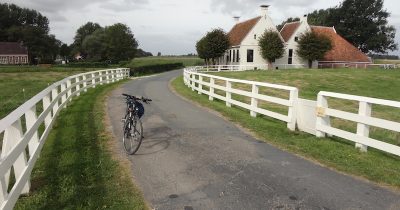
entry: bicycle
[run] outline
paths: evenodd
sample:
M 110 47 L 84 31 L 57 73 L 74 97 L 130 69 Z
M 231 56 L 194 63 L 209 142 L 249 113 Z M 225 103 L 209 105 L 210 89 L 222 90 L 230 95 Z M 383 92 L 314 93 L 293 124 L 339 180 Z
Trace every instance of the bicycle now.
M 147 104 L 153 100 L 143 97 L 139 98 L 131 95 L 125 94 L 121 94 L 125 97 L 127 106 L 125 118 L 123 120 L 124 124 L 123 129 L 123 139 L 124 148 L 127 154 L 131 155 L 135 154 L 138 150 L 142 142 L 143 136 L 143 128 L 142 123 L 140 119 L 144 114 L 144 109 L 143 104 L 139 101 L 141 101 Z

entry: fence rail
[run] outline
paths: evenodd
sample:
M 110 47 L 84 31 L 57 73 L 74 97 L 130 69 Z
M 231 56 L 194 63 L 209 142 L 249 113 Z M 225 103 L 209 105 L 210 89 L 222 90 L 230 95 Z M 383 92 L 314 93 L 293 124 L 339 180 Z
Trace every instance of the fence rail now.
M 90 88 L 94 88 L 98 85 L 115 82 L 124 78 L 129 77 L 129 69 L 111 69 L 84 73 L 68 77 L 60 81 L 53 84 L 26 102 L 0 121 L 0 133 L 3 133 L 3 137 L 0 160 L 0 209 L 12 209 L 20 195 L 29 193 L 30 187 L 30 175 L 46 139 L 49 134 L 55 119 L 61 109 L 66 107 L 69 101 L 75 96 L 79 96 L 82 92 L 86 92 Z M 11 183 L 10 176 L 13 171 L 16 182 Z M 41 126 L 45 129 L 41 132 Z
M 298 89 L 294 87 L 251 81 L 233 79 L 200 73 L 195 72 L 204 68 L 199 67 L 194 67 L 189 69 L 184 69 L 184 78 L 185 84 L 192 88 L 193 91 L 197 90 L 199 94 L 205 94 L 209 96 L 209 100 L 216 98 L 220 100 L 225 101 L 227 106 L 230 107 L 234 105 L 244 108 L 250 111 L 250 116 L 256 117 L 257 114 L 261 114 L 267 116 L 286 122 L 289 129 L 291 130 L 295 130 L 296 122 L 296 103 L 298 96 Z M 286 115 L 269 110 L 259 107 L 259 101 L 264 101 L 284 106 L 288 108 L 288 112 Z M 264 95 L 259 92 L 260 87 L 266 87 L 271 89 L 287 91 L 289 92 L 289 99 L 285 99 L 272 96 Z M 251 99 L 251 103 L 249 104 L 232 99 L 232 94 L 235 94 L 247 97 Z M 239 90 L 232 87 L 232 83 L 251 85 L 252 91 Z M 222 96 L 215 93 L 215 90 L 225 91 L 225 96 Z M 224 81 L 225 85 L 223 86 L 216 84 L 216 80 Z M 205 82 L 204 78 L 208 78 L 210 82 Z M 209 90 L 202 89 L 206 86 Z
M 395 108 L 400 108 L 400 102 L 359 96 L 327 92 L 322 91 L 318 95 L 317 101 L 306 100 L 298 97 L 298 89 L 293 87 L 250 81 L 227 78 L 198 72 L 205 71 L 203 67 L 192 67 L 184 70 L 184 83 L 194 91 L 208 95 L 210 100 L 216 98 L 220 100 L 225 101 L 227 106 L 235 105 L 250 110 L 251 116 L 255 117 L 257 113 L 261 114 L 286 122 L 290 130 L 300 129 L 302 131 L 309 133 L 318 137 L 335 136 L 355 142 L 357 148 L 363 151 L 367 151 L 367 147 L 372 147 L 395 155 L 400 156 L 400 146 L 395 145 L 376 139 L 369 137 L 370 126 L 396 132 L 400 132 L 400 122 L 392 121 L 371 116 L 373 104 Z M 359 110 L 358 114 L 343 111 L 334 109 L 328 106 L 328 98 L 335 98 L 356 101 L 359 103 Z M 357 123 L 357 133 L 352 133 L 347 131 L 332 127 L 330 123 L 330 117 L 336 118 Z M 259 101 L 266 101 L 288 107 L 288 113 L 285 115 L 261 108 L 257 105 Z M 259 93 L 259 87 L 265 87 L 269 88 L 289 91 L 290 99 L 284 99 L 266 95 Z M 251 92 L 243 90 L 232 88 L 232 83 L 239 83 L 253 86 Z M 232 94 L 235 94 L 251 98 L 251 104 L 244 103 L 232 99 Z M 219 90 L 225 92 L 225 96 L 215 94 L 215 90 Z M 215 80 L 224 81 L 225 85 L 216 84 Z M 204 90 L 205 85 L 210 90 Z M 209 82 L 203 80 L 207 78 Z

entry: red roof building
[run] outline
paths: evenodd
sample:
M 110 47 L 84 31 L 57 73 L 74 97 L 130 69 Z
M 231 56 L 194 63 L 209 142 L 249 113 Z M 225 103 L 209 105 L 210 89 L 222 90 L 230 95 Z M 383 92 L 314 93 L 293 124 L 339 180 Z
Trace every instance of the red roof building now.
M 22 45 L 22 43 L 14 42 L 0 42 L 0 64 L 6 65 L 27 64 L 29 63 L 28 55 L 28 51 L 27 48 Z

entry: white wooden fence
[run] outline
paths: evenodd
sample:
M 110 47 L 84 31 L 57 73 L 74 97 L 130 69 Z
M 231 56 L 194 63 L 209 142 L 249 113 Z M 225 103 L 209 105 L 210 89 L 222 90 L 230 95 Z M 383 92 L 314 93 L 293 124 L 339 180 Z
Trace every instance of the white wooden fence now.
M 226 78 L 198 72 L 205 69 L 201 67 L 193 67 L 184 70 L 184 83 L 194 91 L 208 95 L 210 100 L 214 98 L 225 101 L 227 106 L 235 105 L 250 110 L 251 116 L 256 117 L 256 112 L 288 123 L 288 128 L 294 131 L 296 127 L 302 131 L 315 135 L 318 137 L 335 136 L 355 142 L 357 147 L 362 151 L 367 151 L 367 146 L 400 156 L 400 147 L 380 140 L 369 138 L 369 127 L 371 126 L 396 132 L 400 132 L 400 123 L 375 117 L 371 117 L 372 104 L 381 105 L 400 109 L 400 102 L 358 96 L 327 92 L 319 92 L 317 101 L 313 101 L 299 98 L 297 88 L 266 83 Z M 359 102 L 359 113 L 356 114 L 333 109 L 328 106 L 328 97 Z M 332 127 L 330 123 L 330 117 L 334 117 L 340 119 L 357 123 L 357 133 L 353 133 Z M 289 100 L 283 99 L 261 94 L 258 91 L 260 86 L 275 89 L 290 91 L 290 96 Z M 258 107 L 259 100 L 275 103 L 288 107 L 288 114 L 284 115 Z M 248 104 L 233 100 L 230 94 L 237 94 L 251 98 L 251 104 Z M 238 83 L 252 85 L 252 92 L 232 88 L 232 83 Z M 225 96 L 215 94 L 215 89 L 225 91 Z M 215 84 L 216 79 L 221 81 L 225 81 L 225 86 Z M 205 77 L 211 82 L 204 82 Z M 206 86 L 210 89 L 208 91 L 203 88 Z
M 212 100 L 215 98 L 225 101 L 227 106 L 231 107 L 232 104 L 246 109 L 250 111 L 251 116 L 256 117 L 257 113 L 277 119 L 282 121 L 287 122 L 287 127 L 291 130 L 295 130 L 296 120 L 295 102 L 297 101 L 298 95 L 298 89 L 294 87 L 251 81 L 233 79 L 210 75 L 210 74 L 197 73 L 196 70 L 201 70 L 202 68 L 193 67 L 189 69 L 184 69 L 184 78 L 185 84 L 192 88 L 192 90 L 197 90 L 201 94 L 209 95 L 209 99 Z M 288 107 L 288 112 L 286 115 L 262 108 L 258 106 L 258 101 L 264 101 Z M 277 90 L 289 91 L 289 99 L 285 99 L 261 94 L 259 91 L 259 87 L 265 87 Z M 251 85 L 252 87 L 252 92 L 232 88 L 232 83 Z M 251 103 L 249 104 L 232 99 L 232 94 L 235 94 L 251 98 Z M 215 90 L 221 90 L 225 92 L 225 96 L 222 96 L 215 93 Z M 225 81 L 225 86 L 222 86 L 215 83 L 215 80 Z M 208 91 L 202 88 L 205 86 L 209 87 Z M 203 80 L 208 77 L 209 83 Z
M 68 102 L 75 96 L 79 96 L 81 92 L 86 92 L 88 88 L 93 88 L 98 85 L 115 82 L 124 78 L 129 77 L 129 69 L 121 69 L 116 69 L 104 70 L 84 73 L 69 77 L 53 84 L 26 102 L 0 121 L 0 133 L 4 134 L 1 147 L 0 172 L 0 209 L 12 209 L 20 195 L 29 193 L 30 187 L 30 176 L 33 168 L 57 115 L 61 109 L 66 107 Z M 15 183 L 10 183 L 10 177 L 12 170 L 15 176 Z M 37 115 L 38 107 L 42 107 L 42 111 Z M 40 131 L 41 125 L 44 125 L 44 131 Z

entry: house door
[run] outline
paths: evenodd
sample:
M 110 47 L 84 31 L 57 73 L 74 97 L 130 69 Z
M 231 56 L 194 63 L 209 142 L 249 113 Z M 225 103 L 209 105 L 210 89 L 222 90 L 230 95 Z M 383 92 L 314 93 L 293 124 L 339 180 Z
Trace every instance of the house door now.
M 289 49 L 288 62 L 288 64 L 292 64 L 293 62 L 293 49 Z

